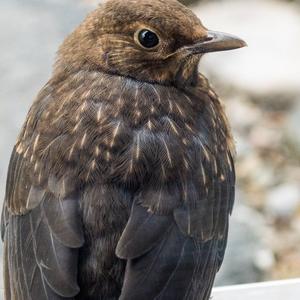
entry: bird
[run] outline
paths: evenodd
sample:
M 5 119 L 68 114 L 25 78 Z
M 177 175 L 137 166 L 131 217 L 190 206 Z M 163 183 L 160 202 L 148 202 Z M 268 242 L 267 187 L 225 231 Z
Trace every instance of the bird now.
M 235 36 L 207 29 L 191 10 L 175 0 L 108 0 L 96 8 L 65 40 L 59 49 L 51 77 L 38 94 L 30 109 L 12 152 L 9 167 L 1 223 L 1 232 L 4 243 L 4 287 L 6 300 L 61 300 L 65 299 L 110 300 L 153 300 L 207 300 L 210 296 L 215 276 L 222 263 L 227 242 L 229 218 L 233 208 L 235 184 L 234 158 L 235 149 L 230 127 L 221 101 L 206 78 L 199 71 L 200 60 L 205 53 L 237 49 L 247 45 L 243 40 Z

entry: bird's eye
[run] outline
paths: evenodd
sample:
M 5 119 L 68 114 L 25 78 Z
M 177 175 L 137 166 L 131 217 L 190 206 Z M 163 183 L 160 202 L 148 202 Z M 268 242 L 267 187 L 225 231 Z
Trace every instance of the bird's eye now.
M 138 41 L 144 48 L 151 49 L 156 47 L 159 43 L 159 38 L 157 34 L 152 31 L 148 29 L 143 29 L 139 31 L 138 30 L 137 37 Z

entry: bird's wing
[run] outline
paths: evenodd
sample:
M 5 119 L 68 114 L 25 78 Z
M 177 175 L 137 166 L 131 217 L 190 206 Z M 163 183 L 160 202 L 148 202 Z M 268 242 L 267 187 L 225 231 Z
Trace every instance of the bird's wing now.
M 66 299 L 71 299 L 80 291 L 77 282 L 77 264 L 78 248 L 83 245 L 83 233 L 78 213 L 79 205 L 76 193 L 69 193 L 67 197 L 61 197 L 61 182 L 65 179 L 61 177 L 59 182 L 50 173 L 46 184 L 40 185 L 33 184 L 30 178 L 31 166 L 28 160 L 14 149 L 11 158 L 8 174 L 5 200 L 2 215 L 1 230 L 4 243 L 4 272 L 6 300 L 15 299 L 21 300 Z
M 226 166 L 226 179 L 210 175 L 211 181 L 207 183 L 210 187 L 206 193 L 204 186 L 199 186 L 194 181 L 184 181 L 179 184 L 183 184 L 187 197 L 186 201 L 182 202 L 176 195 L 179 188 L 174 185 L 162 190 L 149 192 L 141 196 L 134 203 L 128 223 L 119 241 L 116 251 L 117 256 L 127 260 L 126 273 L 120 300 L 150 299 L 173 300 L 193 299 L 205 300 L 209 298 L 215 275 L 219 269 L 223 259 L 227 239 L 228 221 L 234 198 L 234 172 L 232 159 L 229 166 Z M 167 205 L 170 209 L 168 214 L 162 208 Z M 154 211 L 154 207 L 160 207 L 161 209 Z M 148 203 L 157 203 L 152 206 Z

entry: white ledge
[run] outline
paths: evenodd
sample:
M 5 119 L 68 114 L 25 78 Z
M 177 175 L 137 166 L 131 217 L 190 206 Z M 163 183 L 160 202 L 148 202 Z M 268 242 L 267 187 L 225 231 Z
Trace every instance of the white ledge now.
M 214 288 L 212 294 L 212 300 L 296 300 L 300 299 L 300 278 L 298 279 L 286 280 L 258 283 L 239 285 L 220 287 Z M 3 300 L 3 289 L 0 288 L 0 300 Z
M 290 280 L 287 280 L 259 283 L 240 285 L 221 287 L 214 288 L 212 296 L 212 300 L 263 300 L 295 300 L 300 299 L 300 279 L 294 279 Z

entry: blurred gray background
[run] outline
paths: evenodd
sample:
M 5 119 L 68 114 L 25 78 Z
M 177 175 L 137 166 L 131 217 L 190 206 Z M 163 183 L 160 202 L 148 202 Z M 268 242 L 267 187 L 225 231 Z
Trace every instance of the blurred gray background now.
M 190 0 L 191 7 L 208 28 L 235 34 L 245 39 L 250 46 L 246 49 L 225 53 L 210 54 L 206 56 L 200 66 L 200 70 L 208 77 L 224 101 L 233 128 L 237 146 L 237 166 L 238 188 L 234 213 L 231 223 L 229 244 L 224 264 L 217 280 L 218 285 L 233 284 L 285 278 L 300 277 L 300 58 L 300 5 L 299 1 L 251 0 L 195 1 Z M 0 180 L 0 200 L 4 197 L 6 174 L 11 150 L 30 106 L 40 88 L 49 79 L 57 48 L 66 36 L 99 1 L 87 0 L 0 0 Z

